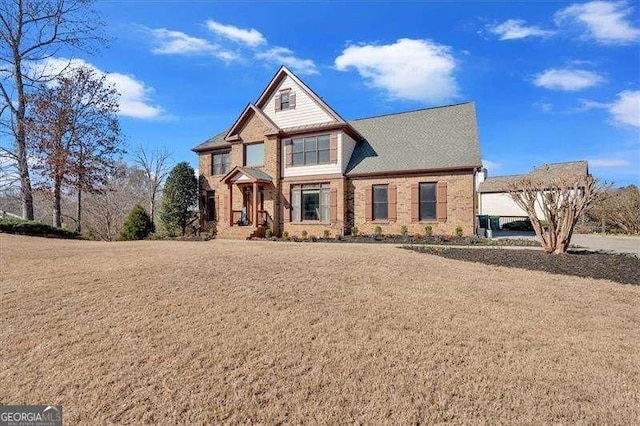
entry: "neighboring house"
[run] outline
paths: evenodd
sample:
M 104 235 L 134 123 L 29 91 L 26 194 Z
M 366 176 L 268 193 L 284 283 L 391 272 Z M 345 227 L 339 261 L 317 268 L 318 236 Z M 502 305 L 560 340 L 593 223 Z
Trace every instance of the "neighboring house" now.
M 431 225 L 434 233 L 453 234 L 458 226 L 467 234 L 473 234 L 476 210 L 475 175 L 481 168 L 481 163 L 474 103 L 468 103 L 346 121 L 287 68 L 281 67 L 255 102 L 248 105 L 229 129 L 192 149 L 199 155 L 202 228 L 215 226 L 220 237 L 243 237 L 259 234 L 270 227 L 276 236 L 287 231 L 291 236 L 307 231 L 308 235 L 321 236 L 326 229 L 333 235 L 349 233 L 354 225 L 360 232 L 373 233 L 377 225 L 387 234 L 398 234 L 404 225 L 410 233 L 424 233 L 425 225 Z
M 545 164 L 526 174 L 504 176 L 486 177 L 486 171 L 479 174 L 478 195 L 478 211 L 481 216 L 497 217 L 500 225 L 491 227 L 495 229 L 502 228 L 502 224 L 512 221 L 527 218 L 527 213 L 516 204 L 509 194 L 509 190 L 526 176 L 531 176 L 532 178 L 552 181 L 555 178 L 563 176 L 588 176 L 588 165 L 586 161 L 573 161 L 571 162 Z M 538 211 L 538 217 L 543 218 L 542 212 Z

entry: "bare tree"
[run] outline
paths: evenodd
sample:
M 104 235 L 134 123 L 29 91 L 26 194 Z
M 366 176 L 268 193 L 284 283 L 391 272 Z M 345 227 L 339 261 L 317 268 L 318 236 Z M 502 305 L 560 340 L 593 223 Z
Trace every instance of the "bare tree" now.
M 580 215 L 604 192 L 606 186 L 601 186 L 593 176 L 585 174 L 561 173 L 545 173 L 545 166 L 536 170 L 536 174 L 530 174 L 510 184 L 508 190 L 515 203 L 527 213 L 536 234 L 545 252 L 557 254 L 566 253 L 569 247 L 574 228 Z
M 142 203 L 146 200 L 145 190 L 149 187 L 145 172 L 141 169 L 120 163 L 109 177 L 102 193 L 91 194 L 86 198 L 85 205 L 86 209 L 83 221 L 87 231 L 101 239 L 110 241 L 115 239 L 120 235 L 124 223 L 129 213 L 135 205 Z
M 29 157 L 26 141 L 26 113 L 29 93 L 40 83 L 55 77 L 49 71 L 45 73 L 33 72 L 34 65 L 57 54 L 62 48 L 87 48 L 95 42 L 103 39 L 96 33 L 101 24 L 89 6 L 93 0 L 1 0 L 0 5 L 0 99 L 0 117 L 9 117 L 2 121 L 5 132 L 13 135 L 14 143 L 12 148 L 2 147 L 2 150 L 12 155 L 16 162 L 20 181 L 22 201 L 22 214 L 25 219 L 33 219 L 33 198 L 28 161 Z
M 141 145 L 133 153 L 133 162 L 140 167 L 146 175 L 148 186 L 147 192 L 149 207 L 149 215 L 155 223 L 156 202 L 160 191 L 170 171 L 171 153 L 165 148 L 159 149 L 149 152 L 145 150 Z
M 42 87 L 30 104 L 27 145 L 36 161 L 35 169 L 39 170 L 43 179 L 42 187 L 51 188 L 53 195 L 54 226 L 61 226 L 61 200 L 63 185 L 70 184 L 78 191 L 78 209 L 77 226 L 81 225 L 81 195 L 83 190 L 93 191 L 104 181 L 114 163 L 114 156 L 120 152 L 119 124 L 116 115 L 118 106 L 116 90 L 107 84 L 104 76 L 99 76 L 91 69 L 81 67 L 70 70 L 58 77 L 55 85 Z
M 613 225 L 628 234 L 640 234 L 640 188 L 634 185 L 610 190 L 605 193 L 603 197 L 596 202 L 588 212 L 589 216 L 600 221 L 605 224 Z

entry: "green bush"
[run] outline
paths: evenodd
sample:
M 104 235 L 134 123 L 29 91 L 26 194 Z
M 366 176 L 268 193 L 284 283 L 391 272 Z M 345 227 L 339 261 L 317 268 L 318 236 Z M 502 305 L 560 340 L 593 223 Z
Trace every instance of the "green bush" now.
M 132 210 L 124 224 L 120 238 L 125 241 L 146 239 L 151 234 L 155 232 L 155 227 L 153 222 L 142 206 L 136 205 Z
M 359 234 L 359 230 L 358 230 L 357 226 L 353 226 L 351 229 L 351 235 L 356 236 Z
M 401 235 L 406 236 L 408 234 L 408 230 L 407 226 L 403 225 L 402 225 L 400 229 L 400 231 Z
M 325 229 L 323 232 L 323 238 L 327 239 L 330 238 L 330 231 Z
M 80 238 L 78 233 L 59 228 L 58 228 L 36 221 L 30 221 L 19 219 L 9 219 L 5 218 L 0 220 L 0 232 L 23 235 L 71 239 Z
M 381 226 L 378 225 L 376 226 L 374 231 L 376 236 L 381 236 L 382 234 L 382 230 Z
M 273 231 L 269 228 L 267 228 L 265 232 L 265 238 L 272 238 L 273 234 Z
M 302 239 L 307 239 L 308 235 L 308 232 L 305 230 L 303 230 L 301 234 Z
M 531 232 L 533 231 L 533 227 L 529 219 L 520 220 L 506 223 L 502 226 L 502 230 L 517 231 L 526 231 Z
M 290 239 L 289 233 L 286 231 L 284 231 L 282 235 L 282 238 L 287 241 Z
M 429 237 L 433 235 L 433 230 L 431 225 L 426 225 L 425 228 L 425 236 Z
M 461 226 L 457 226 L 455 230 L 455 235 L 458 237 L 462 237 L 463 235 L 463 228 Z

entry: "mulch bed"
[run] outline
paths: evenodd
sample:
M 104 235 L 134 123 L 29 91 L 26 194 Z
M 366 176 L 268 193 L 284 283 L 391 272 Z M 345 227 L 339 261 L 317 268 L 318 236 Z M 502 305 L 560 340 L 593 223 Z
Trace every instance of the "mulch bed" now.
M 376 235 L 369 235 L 351 236 L 343 236 L 326 238 L 322 238 L 315 236 L 310 236 L 305 239 L 298 237 L 292 237 L 288 240 L 281 238 L 268 238 L 268 240 L 277 241 L 316 242 L 345 243 L 376 243 L 399 244 L 415 244 L 438 245 L 467 246 L 521 246 L 540 247 L 540 242 L 528 239 L 491 239 L 474 236 L 470 237 L 444 236 L 440 235 L 430 236 Z
M 630 255 L 599 253 L 579 251 L 560 255 L 547 254 L 542 251 L 532 250 L 471 249 L 461 248 L 436 248 L 416 246 L 407 246 L 403 248 L 423 253 L 432 254 L 452 259 L 502 266 L 549 272 L 549 273 L 606 279 L 625 284 L 640 285 L 640 259 Z

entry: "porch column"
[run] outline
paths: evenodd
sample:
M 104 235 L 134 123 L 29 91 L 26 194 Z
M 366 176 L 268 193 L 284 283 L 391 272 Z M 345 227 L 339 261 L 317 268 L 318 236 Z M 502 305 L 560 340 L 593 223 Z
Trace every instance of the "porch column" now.
M 228 197 L 227 204 L 228 218 L 229 226 L 233 226 L 233 209 L 232 198 L 233 200 L 232 191 L 232 184 L 228 182 Z
M 253 185 L 253 225 L 257 227 L 258 221 L 258 207 L 259 209 L 258 202 L 258 186 L 257 182 L 254 182 Z

